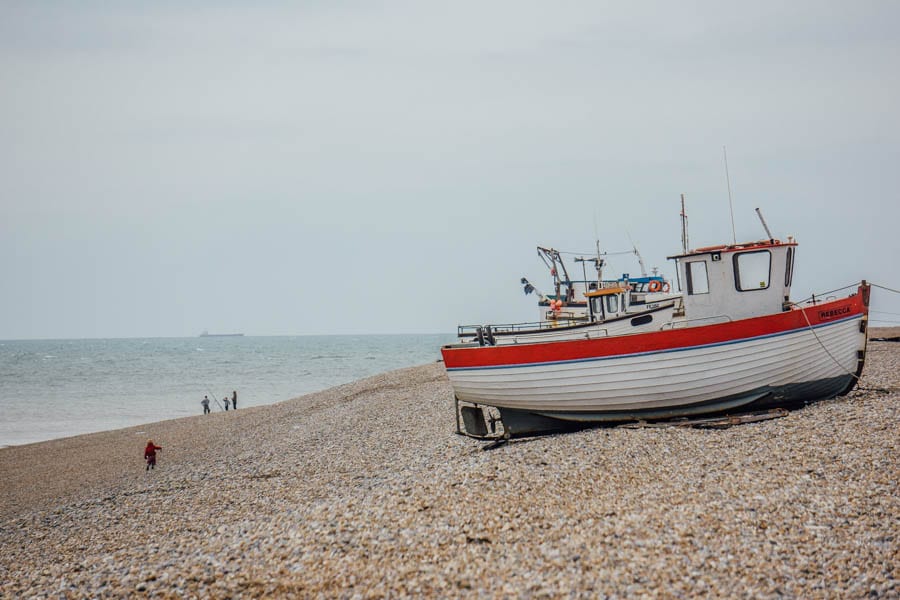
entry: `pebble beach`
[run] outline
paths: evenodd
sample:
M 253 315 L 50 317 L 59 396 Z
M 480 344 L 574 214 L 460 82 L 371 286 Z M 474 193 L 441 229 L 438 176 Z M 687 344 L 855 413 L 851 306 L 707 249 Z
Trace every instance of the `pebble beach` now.
M 0 596 L 11 598 L 382 598 L 387 597 L 558 598 L 899 598 L 900 594 L 900 343 L 870 341 L 861 386 L 845 397 L 815 403 L 776 419 L 724 428 L 603 428 L 514 440 L 488 451 L 481 442 L 456 434 L 452 392 L 441 362 L 394 371 L 273 405 L 183 418 L 118 430 L 0 449 Z M 162 448 L 155 471 L 146 471 L 142 451 L 149 438 Z

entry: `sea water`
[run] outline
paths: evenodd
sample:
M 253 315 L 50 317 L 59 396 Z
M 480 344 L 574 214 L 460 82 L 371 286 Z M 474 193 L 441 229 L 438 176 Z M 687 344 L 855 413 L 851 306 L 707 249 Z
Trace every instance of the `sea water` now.
M 193 415 L 202 414 L 201 400 L 208 395 L 212 412 L 223 410 L 223 398 L 237 391 L 239 409 L 273 403 L 395 369 L 439 361 L 441 345 L 455 341 L 452 334 L 425 335 L 363 335 L 274 337 L 224 337 L 0 341 L 0 446 L 15 445 Z

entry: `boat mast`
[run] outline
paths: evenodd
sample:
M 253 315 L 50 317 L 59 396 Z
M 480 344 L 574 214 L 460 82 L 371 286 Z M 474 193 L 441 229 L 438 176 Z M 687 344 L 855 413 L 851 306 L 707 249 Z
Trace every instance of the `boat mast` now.
M 580 257 L 574 258 L 575 262 L 582 262 L 584 282 L 587 283 L 586 268 L 584 265 L 585 262 L 593 262 L 597 273 L 597 285 L 599 290 L 602 286 L 602 278 L 601 274 L 604 261 L 599 255 L 599 242 L 598 245 L 598 256 L 595 258 L 590 258 Z
M 682 233 L 681 237 L 682 241 L 682 253 L 687 255 L 689 246 L 687 216 L 685 210 L 685 201 L 684 194 L 681 194 L 681 217 Z
M 723 146 L 723 151 L 727 185 L 731 218 L 731 222 L 733 235 L 733 244 L 736 245 L 736 235 L 734 222 L 734 218 L 732 196 L 729 173 L 728 168 L 727 158 L 727 154 L 725 146 Z

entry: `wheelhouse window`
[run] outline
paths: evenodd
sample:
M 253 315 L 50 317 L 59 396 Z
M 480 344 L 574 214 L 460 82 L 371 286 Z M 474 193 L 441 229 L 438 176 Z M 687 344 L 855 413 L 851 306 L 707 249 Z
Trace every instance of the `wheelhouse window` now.
M 614 313 L 618 312 L 618 294 L 611 294 L 606 297 L 606 309 L 608 313 Z
M 785 281 L 785 287 L 789 287 L 792 282 L 794 251 L 794 247 L 789 247 L 786 254 L 787 258 L 786 258 Z
M 761 251 L 738 253 L 733 258 L 735 282 L 737 291 L 751 291 L 769 288 L 771 265 L 771 253 L 767 250 Z
M 686 273 L 687 293 L 690 295 L 705 294 L 709 293 L 709 284 L 706 261 L 687 262 L 685 272 Z

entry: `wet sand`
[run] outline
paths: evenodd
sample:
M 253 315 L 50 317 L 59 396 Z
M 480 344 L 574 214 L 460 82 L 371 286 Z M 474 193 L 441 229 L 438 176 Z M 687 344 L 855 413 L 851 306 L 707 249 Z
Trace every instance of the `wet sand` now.
M 441 363 L 388 373 L 278 404 L 163 422 L 0 450 L 0 596 L 7 597 L 457 597 L 678 597 L 831 598 L 900 596 L 900 460 L 900 343 L 871 342 L 860 389 L 843 398 L 816 403 L 778 419 L 719 430 L 603 428 L 515 441 L 487 452 L 482 443 L 455 434 L 452 394 Z M 148 437 L 163 447 L 156 470 L 147 473 L 141 454 Z

